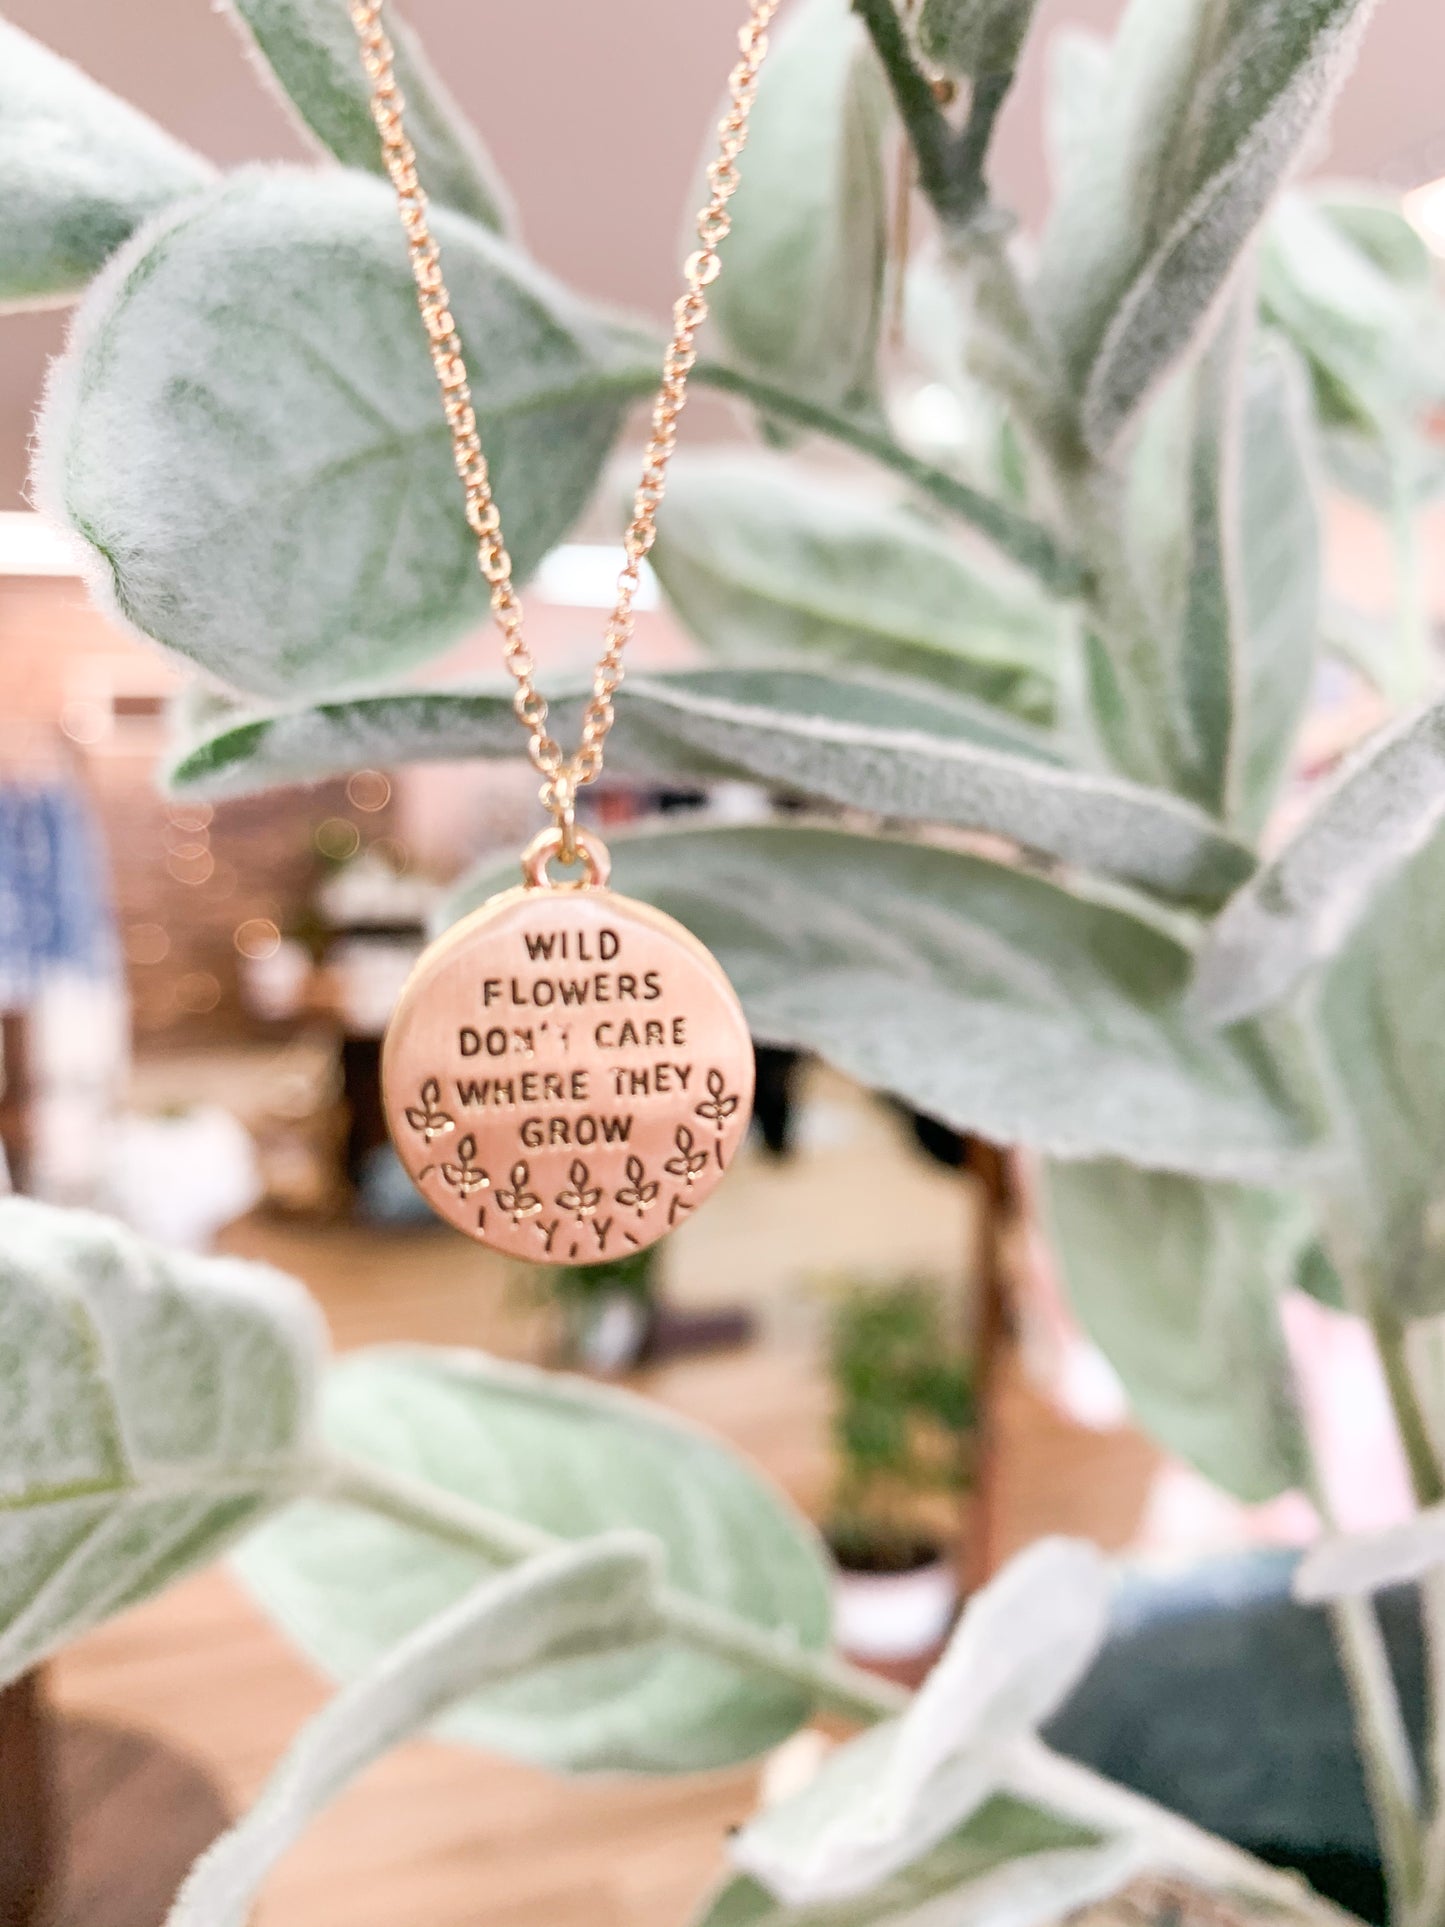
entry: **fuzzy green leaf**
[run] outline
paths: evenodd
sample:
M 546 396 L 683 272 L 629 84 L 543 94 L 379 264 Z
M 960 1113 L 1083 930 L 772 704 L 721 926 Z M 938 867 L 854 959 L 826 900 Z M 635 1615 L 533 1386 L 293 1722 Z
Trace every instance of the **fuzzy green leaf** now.
M 1332 425 L 1363 431 L 1387 451 L 1404 435 L 1423 434 L 1427 412 L 1445 398 L 1445 319 L 1435 293 L 1428 249 L 1398 206 L 1383 199 L 1337 192 L 1324 195 L 1290 194 L 1283 197 L 1265 231 L 1260 260 L 1261 311 L 1302 353 L 1313 377 L 1322 417 Z
M 1240 528 L 1237 521 L 1235 489 L 1238 473 L 1245 317 L 1237 311 L 1227 316 L 1192 380 L 1193 390 L 1185 485 L 1187 534 L 1176 662 L 1183 725 L 1182 786 L 1185 794 L 1222 819 L 1230 817 L 1235 786 L 1232 751 L 1239 734 L 1239 714 L 1243 701 L 1243 613 L 1239 574 Z
M 1297 368 L 1281 343 L 1241 360 L 1237 314 L 1201 363 L 1168 385 L 1144 420 L 1130 474 L 1130 537 L 1152 629 L 1164 641 L 1158 657 L 1157 710 L 1147 721 L 1176 789 L 1251 838 L 1258 834 L 1286 774 L 1311 685 L 1319 641 L 1321 542 L 1306 402 Z
M 681 461 L 674 470 L 652 560 L 667 598 L 690 632 L 722 660 L 775 663 L 787 659 L 864 670 L 982 698 L 1036 722 L 1050 719 L 1064 645 L 1058 610 L 1018 578 L 981 568 L 934 527 L 883 495 L 817 480 L 762 456 L 729 454 Z
M 1114 875 L 1183 902 L 1215 906 L 1252 871 L 1247 849 L 1221 835 L 1204 814 L 1168 795 L 1070 767 L 1041 739 L 978 706 L 799 670 L 705 670 L 630 679 L 620 695 L 608 751 L 609 769 L 660 781 L 755 780 L 789 793 L 897 816 L 988 831 L 1060 860 Z M 181 748 L 169 774 L 173 789 L 214 798 L 375 764 L 518 753 L 511 687 L 387 691 L 291 711 L 214 711 Z M 553 704 L 554 725 L 569 740 L 579 728 L 583 694 L 570 690 Z
M 1084 164 L 1095 136 L 1096 117 L 1106 103 L 1110 58 L 1109 42 L 1100 35 L 1074 25 L 1060 24 L 1049 34 L 1046 46 L 1048 81 L 1045 131 L 1054 192 L 1062 193 L 1076 168 Z
M 646 1644 L 656 1633 L 657 1555 L 646 1534 L 611 1533 L 539 1556 L 480 1585 L 405 1638 L 307 1723 L 246 1817 L 212 1846 L 192 1870 L 168 1918 L 166 1927 L 246 1927 L 266 1876 L 315 1816 L 367 1767 L 399 1744 L 423 1731 L 467 1695 L 488 1688 L 568 1693 L 576 1670 Z
M 846 404 L 871 396 L 882 311 L 888 223 L 884 149 L 888 123 L 887 90 L 864 31 L 846 0 L 799 0 L 779 30 L 760 79 L 739 186 L 731 203 L 732 229 L 723 247 L 724 271 L 708 296 L 714 330 L 734 365 L 821 403 Z
M 1245 1502 L 1262 1501 L 1305 1481 L 1307 1458 L 1290 1392 L 1289 1366 L 1277 1313 L 1278 1298 L 1293 1281 L 1309 1227 L 1304 1204 L 1285 1195 L 1134 1170 L 1118 1162 L 1049 1166 L 1046 1193 L 1050 1229 L 1071 1303 L 1086 1329 L 1119 1374 L 1140 1423 L 1159 1443 Z
M 934 1849 L 865 1891 L 845 1899 L 791 1906 L 750 1876 L 731 1883 L 714 1900 L 700 1927 L 938 1927 L 1047 1927 L 1110 1895 L 1141 1873 L 1157 1869 L 1223 1896 L 1253 1919 L 1324 1924 L 1339 1917 L 1291 1872 L 1279 1872 L 1133 1793 L 1059 1756 L 1026 1735 L 999 1756 L 995 1795 Z M 871 1732 L 840 1750 L 866 1765 L 867 1753 L 879 1744 Z
M 14 1199 L 0 1202 L 0 1683 L 16 1676 L 57 1647 L 209 1559 L 307 1482 L 314 1389 L 325 1340 L 315 1310 L 299 1285 L 264 1266 L 160 1252 L 106 1219 Z
M 1394 1586 L 1414 1584 L 1445 1567 L 1445 1506 L 1436 1505 L 1374 1532 L 1323 1538 L 1305 1553 L 1291 1580 L 1293 1597 L 1304 1603 L 1315 1604 L 1341 1598 L 1367 1596 Z
M 1025 780 L 1067 784 L 1072 775 L 1051 738 L 983 705 L 796 669 L 730 668 L 631 675 L 617 697 L 617 719 L 608 742 L 608 767 L 618 773 L 666 779 L 755 778 L 807 793 L 832 794 L 843 779 L 830 771 L 833 760 L 856 743 L 870 807 L 895 815 L 920 802 L 919 753 L 939 758 L 1004 757 L 1008 769 L 1017 758 L 1027 765 Z M 182 723 L 167 775 L 168 787 L 179 793 L 220 798 L 376 764 L 519 755 L 521 748 L 510 682 L 378 690 L 315 705 L 265 709 L 249 704 L 197 705 L 194 720 Z M 579 724 L 589 685 L 574 675 L 549 694 L 553 721 L 565 736 Z M 1201 871 L 1221 881 L 1248 866 L 1247 855 L 1220 840 L 1197 851 Z M 928 792 L 928 813 L 947 821 L 959 807 L 945 778 Z M 850 788 L 836 800 L 865 802 Z M 910 755 L 919 732 L 927 746 Z M 1169 799 L 1178 821 L 1190 819 Z
M 1232 822 L 1236 832 L 1252 840 L 1260 834 L 1293 766 L 1299 730 L 1306 713 L 1320 651 L 1322 623 L 1323 534 L 1317 496 L 1317 465 L 1304 387 L 1290 358 L 1267 350 L 1255 354 L 1245 374 L 1239 546 L 1244 661 L 1242 669 L 1243 703 L 1232 752 L 1235 800 Z
M 1316 407 L 1323 419 L 1319 431 L 1322 453 L 1330 481 L 1383 515 L 1411 514 L 1445 495 L 1445 454 L 1429 435 L 1402 434 L 1386 445 L 1356 425 L 1339 422 L 1330 406 L 1321 408 L 1316 387 Z
M 1349 1286 L 1351 1304 L 1371 1306 L 1392 1323 L 1445 1314 L 1445 982 L 1436 963 L 1445 942 L 1445 835 L 1438 830 L 1385 887 L 1374 889 L 1365 915 L 1323 977 L 1316 1007 L 1316 1025 L 1339 1141 L 1339 1167 L 1321 1198 L 1332 1254 Z M 1398 845 L 1377 823 L 1375 838 L 1398 861 Z
M 1026 1740 L 1011 1757 L 998 1795 L 938 1850 L 950 1857 L 938 1862 L 929 1855 L 870 1891 L 842 1903 L 790 1909 L 750 1879 L 725 1887 L 700 1927 L 943 1927 L 1050 1927 L 1114 1893 L 1142 1872 L 1156 1870 L 1218 1895 L 1247 1918 L 1301 1927 L 1339 1927 L 1339 1910 L 1316 1896 L 1292 1871 L 1277 1871 L 1154 1804 Z
M 1428 250 L 1396 202 L 1345 189 L 1319 194 L 1285 196 L 1267 229 L 1260 259 L 1263 314 L 1302 352 L 1311 381 L 1324 461 L 1331 480 L 1375 509 L 1385 521 L 1394 551 L 1395 610 L 1363 653 L 1363 669 L 1398 709 L 1422 699 L 1436 679 L 1416 520 L 1421 507 L 1439 492 L 1445 467 L 1433 426 L 1445 394 L 1445 319 Z
M 1233 898 L 1211 928 L 1198 958 L 1197 993 L 1201 1007 L 1222 1023 L 1253 1015 L 1284 1001 L 1314 967 L 1331 956 L 1373 903 L 1375 893 L 1432 835 L 1445 812 L 1445 701 L 1418 710 L 1376 736 L 1347 762 L 1292 837 Z
M 833 1752 L 804 1790 L 765 1810 L 733 1837 L 729 1851 L 735 1864 L 794 1907 L 848 1901 L 875 1888 L 929 1852 L 990 1799 L 1017 1744 L 1054 1713 L 1086 1672 L 1107 1632 L 1111 1585 L 1107 1564 L 1097 1549 L 1082 1541 L 1046 1537 L 1015 1557 L 968 1602 L 943 1654 L 903 1714 Z
M 1115 1890 L 1125 1880 L 1132 1853 L 1120 1860 L 1112 1842 L 1041 1807 L 1002 1794 L 991 1799 L 962 1826 L 910 1866 L 851 1900 L 793 1907 L 775 1898 L 763 1884 L 743 1874 L 730 1879 L 710 1900 L 695 1927 L 925 1927 L 942 1918 L 952 1927 L 1024 1927 L 1035 1921 L 1055 1920 Z M 1022 1916 L 1017 1907 L 1026 1892 L 1034 1906 Z
M 632 1527 L 657 1538 L 671 1587 L 814 1649 L 827 1644 L 830 1586 L 814 1534 L 741 1459 L 702 1432 L 624 1393 L 466 1353 L 383 1350 L 354 1354 L 332 1370 L 322 1420 L 330 1441 L 353 1458 L 466 1497 L 491 1511 L 567 1539 Z M 473 1694 L 446 1716 L 439 1729 L 452 1739 L 566 1770 L 696 1771 L 748 1758 L 785 1737 L 808 1713 L 807 1695 L 775 1678 L 661 1639 L 642 1648 L 575 1662 L 562 1682 L 502 1682 Z M 241 1550 L 241 1574 L 269 1612 L 327 1671 L 348 1679 L 369 1667 L 397 1642 L 465 1596 L 490 1569 L 479 1552 L 444 1544 L 370 1514 L 307 1501 L 267 1526 Z
M 1110 448 L 1154 385 L 1198 335 L 1242 252 L 1350 64 L 1371 0 L 1133 0 L 1116 39 L 1107 84 L 1108 113 L 1096 118 L 1088 151 L 1057 204 L 1045 237 L 1035 292 L 1036 308 L 1053 329 L 1075 391 L 1085 443 L 1098 455 Z
M 734 983 L 758 1038 L 811 1050 L 870 1087 L 893 1092 L 923 1112 L 998 1143 L 1024 1143 L 1070 1158 L 1115 1155 L 1147 1167 L 1259 1181 L 1312 1164 L 1313 1121 L 1259 1034 L 1245 1027 L 1217 1036 L 1185 1007 L 1189 955 L 1174 938 L 1123 909 L 991 862 L 943 848 L 822 829 L 778 827 L 691 831 L 632 838 L 613 846 L 615 883 L 677 916 L 714 950 Z M 468 882 L 447 907 L 450 918 L 513 879 L 502 867 Z
M 43 410 L 37 480 L 46 508 L 85 540 L 100 595 L 126 621 L 240 689 L 289 695 L 391 672 L 443 646 L 481 617 L 486 602 L 392 200 L 386 186 L 361 174 L 272 169 L 245 172 L 189 203 L 111 267 L 83 306 Z M 651 380 L 651 350 L 616 331 L 484 228 L 442 210 L 436 217 L 497 495 L 520 577 L 532 569 L 583 507 L 618 427 L 626 394 Z
M 137 226 L 170 203 L 205 188 L 214 178 L 214 168 L 138 111 L 16 27 L 0 19 L 0 308 L 65 302 L 75 298 Z
M 343 0 L 226 0 L 224 7 L 244 33 L 257 58 L 301 123 L 324 149 L 347 166 L 384 173 L 379 137 L 372 119 L 358 41 Z M 500 232 L 510 225 L 508 200 L 492 162 L 430 64 L 408 24 L 389 6 L 384 24 L 395 53 L 396 75 L 405 103 L 406 132 L 416 151 L 419 177 L 428 197 Z

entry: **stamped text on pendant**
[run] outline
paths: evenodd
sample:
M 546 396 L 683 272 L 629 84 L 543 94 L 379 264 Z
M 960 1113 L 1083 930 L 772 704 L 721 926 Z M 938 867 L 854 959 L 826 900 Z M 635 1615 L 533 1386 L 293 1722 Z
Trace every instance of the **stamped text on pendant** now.
M 604 889 L 517 889 L 487 903 L 428 951 L 403 992 L 388 1035 L 383 1066 L 385 1106 L 393 1138 L 412 1179 L 442 1217 L 487 1245 L 514 1257 L 555 1264 L 613 1261 L 641 1250 L 688 1217 L 718 1184 L 743 1140 L 751 1112 L 754 1061 L 745 1018 L 719 965 L 685 929 L 659 912 Z

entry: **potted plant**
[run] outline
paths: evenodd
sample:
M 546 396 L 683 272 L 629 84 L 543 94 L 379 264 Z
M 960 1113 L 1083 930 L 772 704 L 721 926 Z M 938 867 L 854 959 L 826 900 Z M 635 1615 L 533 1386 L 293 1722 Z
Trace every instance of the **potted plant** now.
M 567 1265 L 547 1268 L 540 1279 L 542 1294 L 556 1306 L 561 1318 L 563 1360 L 569 1365 L 606 1375 L 627 1371 L 645 1356 L 654 1324 L 660 1290 L 661 1251 L 655 1245 L 621 1259 L 588 1266 Z
M 928 1281 L 910 1278 L 887 1285 L 854 1284 L 840 1291 L 830 1311 L 829 1364 L 835 1402 L 831 1429 L 838 1466 L 825 1535 L 839 1567 L 835 1629 L 842 1648 L 861 1659 L 913 1660 L 942 1643 L 959 1599 L 956 1548 L 960 1496 L 966 1488 L 968 1438 L 973 1411 L 967 1364 L 948 1337 L 937 1291 Z
M 740 985 L 757 1036 L 814 1054 L 969 1136 L 1033 1153 L 1067 1290 L 1153 1434 L 1242 1498 L 1312 1491 L 1326 1538 L 1290 1581 L 1349 1689 L 1356 1777 L 1341 1783 L 1403 1927 L 1445 1920 L 1445 1390 L 1439 1174 L 1445 1162 L 1445 719 L 1413 538 L 1439 464 L 1442 318 L 1433 260 L 1392 196 L 1291 185 L 1358 46 L 1368 0 L 1131 0 L 1113 41 L 1063 40 L 1050 115 L 1056 204 L 1030 248 L 990 190 L 990 141 L 1033 21 L 1031 0 L 797 0 L 765 73 L 698 384 L 739 401 L 769 448 L 695 456 L 673 471 L 652 564 L 705 666 L 629 677 L 609 763 L 669 783 L 741 777 L 820 814 L 634 835 L 614 848 L 617 884 L 689 922 Z M 1072 1542 L 1034 1547 L 971 1599 L 945 1656 L 913 1699 L 847 1665 L 828 1638 L 829 1576 L 812 1535 L 734 1455 L 623 1393 L 424 1347 L 325 1362 L 313 1312 L 294 1282 L 142 1247 L 112 1226 L 9 1203 L 0 1226 L 0 1676 L 13 1676 L 111 1610 L 228 1546 L 267 1610 L 347 1681 L 242 1826 L 197 1870 L 174 1927 L 241 1922 L 272 1858 L 361 1763 L 418 1724 L 564 1770 L 694 1771 L 755 1756 L 821 1709 L 862 1725 L 807 1790 L 739 1831 L 708 1927 L 952 1918 L 1034 1927 L 1156 1873 L 1278 1916 L 1325 1917 L 1308 1888 L 1153 1800 L 1183 1781 L 1124 1786 L 1040 1738 L 1108 1635 L 1108 1581 L 1100 1558 Z M 233 12 L 335 166 L 217 173 L 23 34 L 0 27 L 0 295 L 19 304 L 83 297 L 38 430 L 40 498 L 78 540 L 109 608 L 231 692 L 184 724 L 166 778 L 179 793 L 218 796 L 345 768 L 514 753 L 511 685 L 419 686 L 409 675 L 484 609 L 345 14 L 328 0 L 237 0 Z M 658 340 L 558 283 L 526 255 L 483 149 L 404 35 L 402 76 L 440 218 L 499 499 L 531 505 L 512 552 L 522 575 L 572 526 L 636 399 L 656 389 Z M 1295 1287 L 1349 1304 L 1377 1349 L 1415 1494 L 1410 1516 L 1361 1542 L 1335 1530 L 1293 1387 L 1280 1302 Z M 1381 519 L 1399 568 L 1395 618 L 1372 623 L 1324 598 L 1324 479 Z M 1301 747 L 1320 663 L 1347 658 L 1389 718 L 1328 781 Z M 905 249 L 889 220 L 888 151 L 901 141 L 936 240 L 908 264 L 903 346 L 882 325 Z M 1417 1581 L 1431 1663 L 1396 1676 L 1373 1596 L 1390 1580 Z M 1215 1761 L 1262 1756 L 1263 1735 L 1224 1691 L 1204 1695 Z M 1301 1712 L 1317 1676 L 1284 1641 L 1267 1664 Z M 1214 1630 L 1247 1623 L 1227 1585 L 1210 1585 Z M 225 1415 L 201 1358 L 227 1357 Z M 449 913 L 512 877 L 484 870 Z M 1184 1745 L 1161 1693 L 1151 1730 Z

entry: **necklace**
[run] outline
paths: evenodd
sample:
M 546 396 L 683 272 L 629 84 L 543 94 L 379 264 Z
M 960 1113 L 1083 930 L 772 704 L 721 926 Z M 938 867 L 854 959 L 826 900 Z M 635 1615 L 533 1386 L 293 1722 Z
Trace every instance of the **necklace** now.
M 550 732 L 480 440 L 465 367 L 382 17 L 384 0 L 350 0 L 387 172 L 396 194 L 421 313 L 505 663 L 516 684 L 514 706 L 552 823 L 522 853 L 522 884 L 487 901 L 425 951 L 399 997 L 382 1052 L 383 1103 L 392 1137 L 411 1179 L 441 1217 L 487 1246 L 528 1261 L 581 1264 L 618 1260 L 646 1248 L 692 1213 L 720 1181 L 747 1132 L 755 1074 L 749 1032 L 736 995 L 713 956 L 673 918 L 608 889 L 609 857 L 600 839 L 576 823 L 576 793 L 600 775 L 644 560 L 650 549 L 710 283 L 715 279 L 769 27 L 780 0 L 749 0 L 694 252 L 688 257 L 624 547 L 625 556 L 576 751 L 568 756 Z M 554 881 L 552 863 L 584 872 L 580 881 Z

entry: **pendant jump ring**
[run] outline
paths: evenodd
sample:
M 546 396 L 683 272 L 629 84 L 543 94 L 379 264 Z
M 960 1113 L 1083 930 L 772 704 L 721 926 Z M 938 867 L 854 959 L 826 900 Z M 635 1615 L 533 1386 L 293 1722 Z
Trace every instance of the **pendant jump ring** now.
M 575 866 L 580 859 L 577 838 L 575 802 L 575 788 L 571 777 L 559 774 L 553 781 L 552 787 L 555 824 L 561 835 L 561 842 L 558 854 L 560 863 L 565 867 Z
M 548 865 L 554 857 L 565 864 L 565 830 L 556 826 L 543 830 L 528 844 L 521 857 L 521 867 L 525 887 L 533 889 L 577 889 L 589 887 L 604 888 L 610 877 L 610 856 L 603 842 L 589 832 L 573 827 L 575 854 L 572 861 L 582 863 L 587 873 L 582 881 L 560 884 L 553 882 L 548 873 Z
M 571 867 L 581 861 L 576 836 L 576 780 L 570 770 L 559 767 L 544 783 L 540 795 L 543 806 L 551 814 L 562 839 L 559 850 L 559 860 L 564 867 Z
M 560 863 L 565 867 L 574 866 L 579 860 L 580 855 L 578 843 L 575 809 L 570 800 L 560 813 L 557 826 L 562 837 L 558 854 Z

